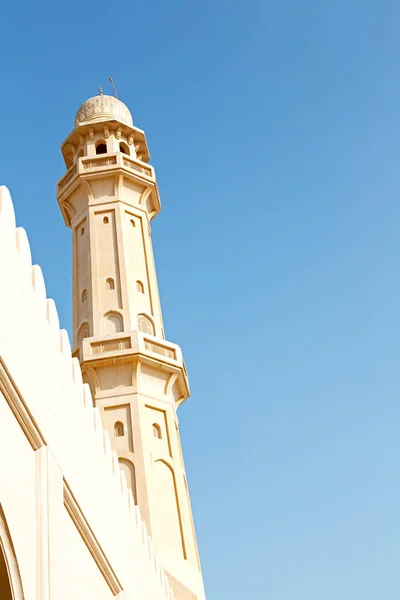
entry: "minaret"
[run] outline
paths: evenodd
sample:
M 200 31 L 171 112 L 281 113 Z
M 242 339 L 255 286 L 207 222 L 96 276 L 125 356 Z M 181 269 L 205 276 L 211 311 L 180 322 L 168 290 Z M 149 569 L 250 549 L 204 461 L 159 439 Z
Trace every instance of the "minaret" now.
M 109 432 L 111 440 L 160 559 L 167 574 L 177 600 L 199 600 L 205 597 L 180 441 L 176 409 L 189 395 L 188 378 L 179 346 L 165 340 L 151 240 L 150 222 L 161 210 L 154 169 L 148 165 L 149 153 L 144 132 L 134 126 L 130 112 L 119 99 L 101 94 L 83 103 L 76 115 L 73 131 L 62 145 L 62 153 L 68 170 L 57 186 L 57 197 L 65 222 L 73 233 L 73 354 L 79 358 L 84 379 L 90 386 L 95 403 L 102 415 L 104 427 Z

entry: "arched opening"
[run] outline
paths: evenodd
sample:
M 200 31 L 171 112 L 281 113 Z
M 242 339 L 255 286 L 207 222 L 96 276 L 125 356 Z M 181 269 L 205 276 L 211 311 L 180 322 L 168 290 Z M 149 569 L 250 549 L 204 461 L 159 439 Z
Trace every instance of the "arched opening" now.
M 155 335 L 154 328 L 154 326 L 151 320 L 146 316 L 141 314 L 142 315 L 138 315 L 138 329 L 144 333 L 146 333 L 150 335 Z
M 82 341 L 84 339 L 88 337 L 89 337 L 89 328 L 88 323 L 83 323 L 80 327 L 78 331 L 77 338 L 77 342 L 79 345 Z
M 152 535 L 154 543 L 160 552 L 185 559 L 187 559 L 182 528 L 174 470 L 164 460 L 158 460 L 153 464 L 152 477 L 153 488 L 156 490 L 162 490 L 162 493 L 157 493 L 152 495 L 152 504 L 151 508 L 152 520 Z
M 85 231 L 84 227 L 82 227 L 80 233 L 81 236 L 83 236 Z
M 96 153 L 97 155 L 102 154 L 106 154 L 107 152 L 107 146 L 105 142 L 101 141 L 96 144 Z
M 143 283 L 139 280 L 137 280 L 136 283 L 136 287 L 138 292 L 143 293 L 144 293 L 144 287 Z
M 120 458 L 119 462 L 121 470 L 124 472 L 126 479 L 128 487 L 132 490 L 133 497 L 134 499 L 134 503 L 137 504 L 137 494 L 136 485 L 135 468 L 134 464 L 130 461 L 126 459 Z
M 87 290 L 85 289 L 82 290 L 81 298 L 81 302 L 84 303 L 87 299 Z
M 106 282 L 106 286 L 108 290 L 114 290 L 115 288 L 115 283 L 113 278 L 107 278 Z
M 117 437 L 123 437 L 124 435 L 124 426 L 122 422 L 118 421 L 114 424 L 114 436 Z
M 103 224 L 107 224 L 109 223 L 109 219 L 106 215 L 103 219 Z
M 104 317 L 104 322 L 103 327 L 104 331 L 104 335 L 113 335 L 122 331 L 123 331 L 123 320 L 122 316 L 118 313 L 114 312 L 109 312 Z
M 162 435 L 161 428 L 157 423 L 153 423 L 153 427 L 152 425 L 153 431 L 153 436 L 158 439 L 162 439 Z
M 24 600 L 24 595 L 20 573 L 14 548 L 10 534 L 1 505 L 0 506 L 0 600 Z
M 13 596 L 11 588 L 11 583 L 9 579 L 7 563 L 4 554 L 2 547 L 0 542 L 0 598 L 3 600 L 13 600 Z
M 130 155 L 130 153 L 129 148 L 127 144 L 123 142 L 122 141 L 119 145 L 120 152 L 125 154 Z

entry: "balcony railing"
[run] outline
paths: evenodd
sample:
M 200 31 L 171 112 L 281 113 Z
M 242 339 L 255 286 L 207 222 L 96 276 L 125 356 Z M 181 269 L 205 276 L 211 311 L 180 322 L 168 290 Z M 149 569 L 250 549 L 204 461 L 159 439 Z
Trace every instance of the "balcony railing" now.
M 106 157 L 93 158 L 89 160 L 82 160 L 82 165 L 85 170 L 89 169 L 93 169 L 107 166 L 111 166 L 117 164 L 117 159 L 116 155 L 110 157 L 104 158 Z
M 77 172 L 77 165 L 73 165 L 68 171 L 64 177 L 59 181 L 58 186 L 58 190 L 59 190 L 66 186 L 71 180 L 75 175 Z
M 90 170 L 95 172 L 99 169 L 110 168 L 122 168 L 126 170 L 135 172 L 141 175 L 150 178 L 154 178 L 154 172 L 153 168 L 122 153 L 118 153 L 89 157 L 80 158 L 76 164 L 72 166 L 66 174 L 58 183 L 57 188 L 59 193 L 67 187 L 80 174 L 87 174 Z

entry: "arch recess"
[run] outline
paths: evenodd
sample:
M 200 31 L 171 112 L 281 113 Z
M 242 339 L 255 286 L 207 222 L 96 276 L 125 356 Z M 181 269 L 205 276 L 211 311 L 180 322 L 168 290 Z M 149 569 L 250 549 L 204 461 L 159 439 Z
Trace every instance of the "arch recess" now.
M 137 504 L 136 476 L 135 471 L 135 466 L 131 461 L 124 458 L 118 458 L 121 470 L 124 472 L 128 486 L 132 491 L 133 496 L 135 504 Z
M 139 314 L 137 318 L 138 325 L 138 329 L 144 333 L 146 333 L 150 335 L 155 335 L 155 329 L 154 324 L 150 317 L 144 314 Z
M 158 460 L 153 464 L 152 483 L 152 523 L 154 523 L 154 529 L 155 545 L 162 552 L 175 556 L 180 556 L 184 559 L 187 559 L 184 539 L 176 484 L 174 471 L 170 465 L 164 460 Z
M 127 144 L 123 142 L 120 142 L 119 147 L 120 152 L 125 154 L 130 155 L 130 150 Z
M 20 573 L 14 548 L 3 510 L 0 504 L 0 596 L 1 600 L 24 600 L 23 588 Z
M 96 144 L 96 153 L 97 155 L 102 154 L 106 154 L 107 152 L 107 145 L 105 141 L 106 140 L 99 140 Z
M 162 439 L 162 434 L 160 425 L 156 423 L 153 423 L 152 427 L 153 431 L 153 435 L 155 438 Z
M 79 345 L 82 341 L 84 339 L 88 337 L 89 337 L 89 326 L 87 322 L 83 322 L 85 323 L 82 323 L 78 330 L 77 338 L 79 339 L 77 341 Z
M 117 437 L 123 437 L 124 435 L 124 425 L 121 421 L 117 421 L 114 425 L 114 436 Z
M 115 311 L 110 311 L 104 315 L 103 324 L 103 331 L 104 335 L 113 335 L 123 331 L 123 318 L 121 314 Z

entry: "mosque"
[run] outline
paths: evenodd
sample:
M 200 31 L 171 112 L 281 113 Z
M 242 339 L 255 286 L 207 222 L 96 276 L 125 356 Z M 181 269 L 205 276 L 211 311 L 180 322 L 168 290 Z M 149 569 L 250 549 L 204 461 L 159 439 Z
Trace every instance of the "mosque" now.
M 60 327 L 55 302 L 47 297 L 41 267 L 33 265 L 27 234 L 17 226 L 8 188 L 0 187 L 0 277 L 3 282 L 0 297 L 0 449 L 3 459 L 0 464 L 0 600 L 205 600 L 205 596 L 179 433 L 177 407 L 189 397 L 188 378 L 180 347 L 165 339 L 151 239 L 151 221 L 161 210 L 154 168 L 148 164 L 149 154 L 145 133 L 134 125 L 129 110 L 117 97 L 100 94 L 84 102 L 76 114 L 74 128 L 61 147 L 67 171 L 57 184 L 57 200 L 66 225 L 72 230 L 73 279 L 72 284 L 73 310 L 72 343 Z

